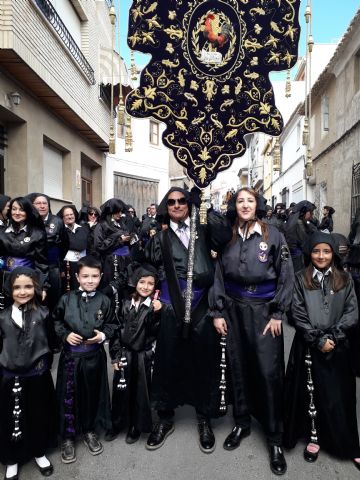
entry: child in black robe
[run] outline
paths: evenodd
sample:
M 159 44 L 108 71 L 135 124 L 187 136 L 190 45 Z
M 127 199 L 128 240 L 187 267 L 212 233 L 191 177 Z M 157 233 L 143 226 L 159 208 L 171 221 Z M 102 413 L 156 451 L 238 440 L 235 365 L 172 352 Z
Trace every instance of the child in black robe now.
M 160 323 L 161 302 L 157 299 L 152 299 L 157 279 L 157 274 L 155 268 L 149 265 L 144 265 L 135 269 L 130 280 L 131 286 L 135 287 L 135 291 L 130 298 L 123 301 L 119 316 L 119 327 L 116 334 L 110 341 L 110 353 L 114 369 L 112 408 L 113 428 L 112 433 L 108 434 L 107 439 L 112 440 L 123 426 L 128 426 L 128 432 L 126 438 L 126 443 L 134 443 L 139 439 L 141 432 L 150 432 L 152 428 L 152 420 L 150 400 L 151 367 L 153 356 L 152 346 L 156 338 Z
M 50 370 L 51 356 L 48 340 L 48 309 L 40 304 L 42 292 L 38 273 L 27 267 L 17 267 L 9 275 L 5 284 L 6 292 L 13 300 L 13 305 L 0 312 L 0 461 L 6 466 L 5 479 L 18 480 L 18 466 L 34 458 L 41 475 L 48 476 L 53 473 L 53 466 L 45 455 L 48 448 L 56 446 L 56 403 L 54 386 Z
M 306 437 L 309 442 L 304 451 L 305 461 L 312 462 L 317 460 L 320 447 L 339 457 L 352 459 L 356 467 L 360 470 L 360 452 L 356 412 L 356 392 L 355 375 L 352 368 L 348 338 L 352 328 L 357 324 L 358 318 L 357 302 L 352 280 L 349 275 L 341 267 L 332 235 L 324 233 L 316 233 L 310 238 L 309 247 L 311 262 L 307 268 L 296 275 L 291 313 L 296 332 L 290 355 L 286 376 L 285 445 L 290 448 L 294 447 L 299 437 Z
M 101 280 L 101 262 L 93 257 L 87 256 L 79 259 L 77 279 L 81 288 L 63 295 L 54 311 L 55 329 L 57 334 L 63 342 L 63 348 L 59 361 L 56 385 L 60 418 L 60 433 L 62 437 L 61 456 L 62 463 L 71 463 L 76 460 L 75 451 L 75 440 L 76 434 L 83 434 L 85 443 L 92 455 L 97 455 L 103 452 L 103 446 L 99 441 L 97 435 L 101 429 L 108 430 L 111 426 L 110 396 L 108 383 L 106 355 L 103 345 L 105 339 L 111 338 L 116 327 L 110 301 L 103 293 L 95 291 Z

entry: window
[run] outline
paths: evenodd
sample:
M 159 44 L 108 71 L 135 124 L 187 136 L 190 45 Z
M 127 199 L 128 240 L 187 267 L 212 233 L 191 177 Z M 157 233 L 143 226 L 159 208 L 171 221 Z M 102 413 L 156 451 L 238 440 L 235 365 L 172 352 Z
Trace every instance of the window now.
M 321 98 L 321 112 L 322 132 L 327 132 L 329 129 L 329 99 L 326 95 Z
M 155 145 L 159 145 L 159 123 L 156 122 L 152 120 L 150 120 L 150 144 Z
M 354 87 L 355 92 L 358 92 L 360 89 L 360 50 L 355 54 L 354 59 Z
M 49 143 L 44 142 L 43 153 L 44 151 L 43 174 L 44 172 L 44 193 L 50 197 L 61 199 L 63 198 L 63 152 Z

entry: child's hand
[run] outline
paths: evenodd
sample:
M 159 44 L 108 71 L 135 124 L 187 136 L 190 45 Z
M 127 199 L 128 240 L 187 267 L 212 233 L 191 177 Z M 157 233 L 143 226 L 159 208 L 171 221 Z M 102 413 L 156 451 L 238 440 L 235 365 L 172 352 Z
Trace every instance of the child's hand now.
M 95 336 L 85 341 L 86 344 L 92 344 L 99 343 L 101 342 L 103 338 L 100 331 L 94 329 Z
M 326 353 L 331 351 L 335 348 L 335 344 L 333 340 L 327 339 L 326 342 L 322 348 L 320 349 L 322 353 Z
M 272 337 L 274 338 L 277 336 L 281 335 L 282 331 L 282 321 L 280 320 L 271 318 L 269 322 L 267 324 L 263 332 L 263 335 L 267 335 L 265 334 L 270 330 Z
M 79 335 L 73 332 L 72 332 L 67 336 L 66 340 L 70 345 L 75 346 L 81 344 L 83 340 L 83 338 Z
M 162 305 L 160 301 L 155 299 L 153 300 L 152 301 L 153 308 L 155 312 L 160 310 L 162 307 Z
M 47 293 L 44 289 L 42 292 L 42 301 L 44 302 L 46 298 L 47 294 Z
M 113 368 L 115 371 L 119 371 L 122 366 L 123 366 L 121 362 L 115 362 L 117 363 L 113 363 Z

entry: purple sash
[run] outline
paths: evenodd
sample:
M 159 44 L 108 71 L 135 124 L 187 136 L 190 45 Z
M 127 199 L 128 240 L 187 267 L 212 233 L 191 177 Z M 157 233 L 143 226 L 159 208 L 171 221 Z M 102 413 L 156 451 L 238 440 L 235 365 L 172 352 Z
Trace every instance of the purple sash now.
M 48 249 L 48 262 L 51 264 L 56 264 L 59 262 L 60 258 L 60 251 L 58 247 L 57 246 L 53 246 L 49 248 Z
M 118 248 L 112 252 L 112 255 L 121 256 L 126 256 L 130 255 L 130 251 L 128 246 L 127 246 L 118 247 Z
M 100 349 L 101 345 L 101 344 L 96 343 L 94 344 L 90 344 L 82 343 L 79 345 L 73 346 L 67 343 L 66 343 L 64 347 L 65 350 L 71 353 L 87 353 L 96 351 Z
M 165 279 L 161 283 L 161 302 L 171 305 L 172 304 L 169 289 L 168 283 Z M 192 291 L 193 296 L 192 301 L 192 310 L 197 306 L 201 299 L 205 289 L 203 288 L 197 288 L 193 286 Z M 179 278 L 178 277 L 179 285 L 183 295 L 186 290 L 186 280 Z
M 239 298 L 269 299 L 274 298 L 276 291 L 277 284 L 274 280 L 270 280 L 260 284 L 254 285 L 245 286 L 237 284 L 233 282 L 228 281 L 224 282 L 226 293 L 232 296 Z
M 5 269 L 8 271 L 12 271 L 17 267 L 23 266 L 22 267 L 34 268 L 34 263 L 32 260 L 22 257 L 16 257 L 6 256 L 8 257 L 4 257 L 4 260 L 6 265 Z
M 49 369 L 49 365 L 48 360 L 45 356 L 38 361 L 38 362 L 33 368 L 25 372 L 21 373 L 14 372 L 6 369 L 2 367 L 2 373 L 5 378 L 12 378 L 16 377 L 23 378 L 38 376 L 42 375 L 45 371 Z

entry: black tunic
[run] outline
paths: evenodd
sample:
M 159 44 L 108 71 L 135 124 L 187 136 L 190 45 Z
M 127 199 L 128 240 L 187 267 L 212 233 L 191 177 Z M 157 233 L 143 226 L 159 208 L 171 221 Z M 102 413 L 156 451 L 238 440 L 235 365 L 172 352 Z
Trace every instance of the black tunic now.
M 65 227 L 65 231 L 67 236 L 68 242 L 68 250 L 72 250 L 76 252 L 81 252 L 86 250 L 88 243 L 89 229 L 87 225 L 83 225 L 85 226 L 80 226 L 74 230 Z M 68 267 L 70 270 L 70 278 L 69 282 L 70 286 L 70 290 L 78 289 L 79 285 L 75 276 L 77 272 L 77 261 L 72 261 L 68 262 L 64 260 L 62 263 L 62 291 L 64 292 L 68 291 L 68 281 L 66 277 L 68 272 Z
M 233 410 L 236 423 L 242 427 L 250 426 L 250 414 L 254 415 L 263 426 L 270 440 L 275 443 L 281 443 L 282 421 L 282 403 L 284 368 L 283 340 L 282 335 L 273 338 L 269 330 L 264 337 L 263 331 L 270 318 L 285 320 L 291 299 L 293 284 L 293 267 L 283 235 L 275 227 L 268 225 L 269 236 L 266 240 L 256 231 L 245 242 L 239 234 L 235 241 L 230 242 L 218 260 L 212 298 L 212 314 L 214 318 L 225 317 L 228 325 L 227 346 L 231 383 Z M 268 298 L 263 294 L 266 290 Z
M 11 318 L 12 310 L 11 306 L 0 313 L 0 367 L 1 371 L 0 380 L 0 461 L 5 465 L 28 462 L 31 458 L 44 456 L 48 448 L 56 446 L 56 404 L 54 386 L 49 368 L 50 362 L 48 353 L 50 349 L 47 343 L 47 333 L 48 311 L 46 307 L 38 306 L 36 310 L 28 310 L 25 314 L 23 327 L 18 326 Z M 22 436 L 18 442 L 11 441 L 14 430 L 14 420 L 13 413 L 15 402 L 13 389 L 15 380 L 17 375 L 21 390 L 19 397 L 19 404 L 21 411 L 19 426 Z
M 188 339 L 183 340 L 183 321 L 176 316 L 173 306 L 169 303 L 163 306 L 160 330 L 157 341 L 153 375 L 152 392 L 153 406 L 159 410 L 170 410 L 180 405 L 187 404 L 195 406 L 199 412 L 209 416 L 217 414 L 219 400 L 218 391 L 220 370 L 219 365 L 219 341 L 208 315 L 208 289 L 212 285 L 214 277 L 214 265 L 210 253 L 211 248 L 218 251 L 230 240 L 231 230 L 225 217 L 210 211 L 207 225 L 197 225 L 197 236 L 195 244 L 193 288 L 204 288 L 202 298 L 193 309 L 191 317 L 191 331 Z M 168 280 L 164 268 L 164 263 L 161 242 L 163 236 L 168 234 L 171 248 L 171 257 L 175 267 L 176 275 L 179 279 L 186 280 L 188 267 L 188 252 L 174 231 L 170 228 L 160 232 L 149 240 L 145 250 L 146 259 L 158 269 L 160 280 Z
M 96 292 L 95 296 L 86 299 L 80 291 L 72 291 L 62 296 L 53 313 L 56 333 L 61 339 L 64 345 L 59 361 L 56 390 L 60 417 L 59 431 L 63 437 L 74 437 L 76 433 L 84 433 L 101 429 L 108 430 L 111 426 L 110 399 L 107 372 L 106 354 L 102 344 L 97 344 L 86 352 L 71 352 L 66 341 L 67 336 L 72 332 L 76 333 L 82 336 L 84 340 L 94 336 L 94 329 L 103 332 L 107 338 L 111 338 L 116 327 L 114 323 L 110 300 L 100 292 Z M 64 415 L 71 415 L 72 421 L 67 421 L 69 417 Z M 71 409 L 68 408 L 71 401 Z
M 357 428 L 356 407 L 356 393 L 355 376 L 352 368 L 348 336 L 358 320 L 357 300 L 351 279 L 343 289 L 334 293 L 331 288 L 330 276 L 325 277 L 324 289 L 309 290 L 304 287 L 304 275 L 301 271 L 296 276 L 292 307 L 292 317 L 297 332 L 293 341 L 286 374 L 285 444 L 288 448 L 293 448 L 301 437 L 310 438 L 310 422 L 307 412 L 309 405 L 309 397 L 306 389 L 307 371 L 305 364 L 306 349 L 310 350 L 312 362 L 312 377 L 314 384 L 314 402 L 317 413 L 316 422 L 320 446 L 335 455 L 344 458 L 355 458 L 360 456 L 359 440 Z M 319 350 L 328 338 L 334 340 L 336 345 L 334 350 L 328 353 L 323 353 Z
M 110 341 L 110 355 L 113 363 L 118 363 L 123 355 L 127 358 L 127 365 L 124 369 L 127 387 L 125 391 L 117 389 L 120 378 L 120 371 L 114 371 L 112 405 L 112 416 L 114 429 L 119 430 L 125 426 L 135 426 L 138 431 L 149 432 L 152 428 L 152 421 L 150 399 L 151 369 L 153 357 L 152 345 L 156 338 L 160 323 L 161 311 L 154 312 L 152 307 L 141 303 L 137 311 L 131 304 L 131 300 L 124 300 L 119 317 L 119 327 L 115 335 Z

